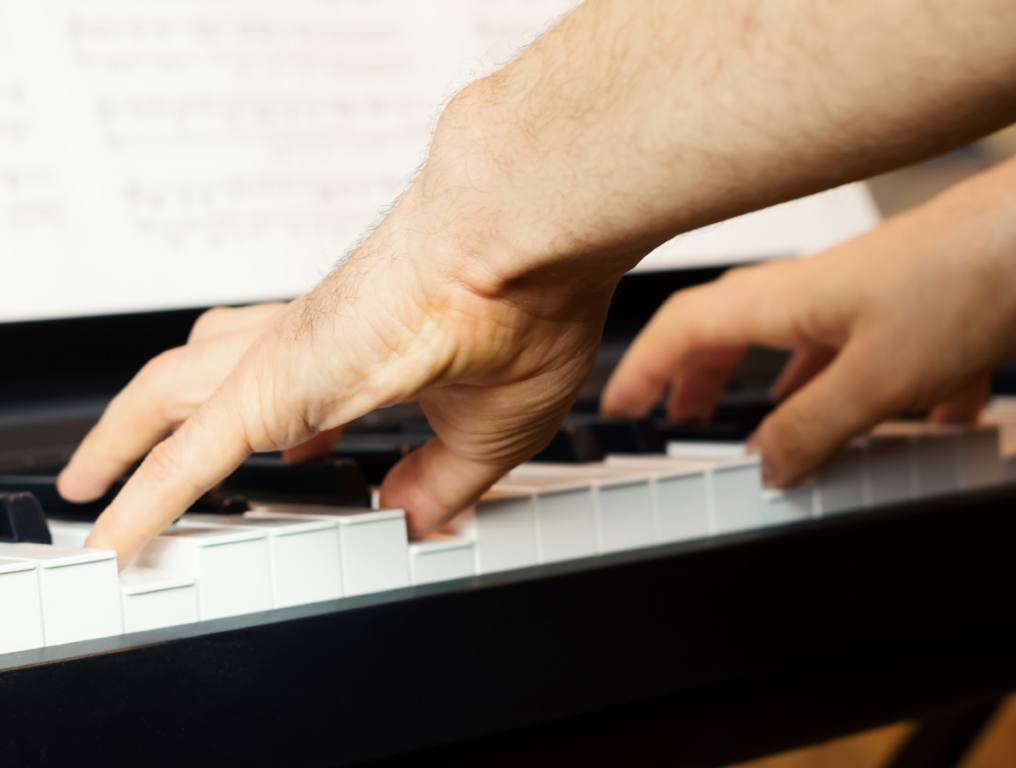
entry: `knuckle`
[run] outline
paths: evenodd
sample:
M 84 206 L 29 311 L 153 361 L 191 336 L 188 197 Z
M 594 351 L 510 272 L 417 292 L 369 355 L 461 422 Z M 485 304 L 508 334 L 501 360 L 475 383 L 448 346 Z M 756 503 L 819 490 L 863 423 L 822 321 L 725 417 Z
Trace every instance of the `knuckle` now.
M 684 311 L 689 300 L 699 288 L 675 292 L 670 295 L 664 302 L 658 313 L 659 316 L 669 320 L 680 316 Z
M 172 482 L 174 486 L 183 490 L 189 495 L 195 497 L 199 496 L 205 489 L 191 477 L 188 472 L 183 450 L 179 444 L 179 439 L 169 438 L 156 445 L 150 452 L 145 461 L 145 465 L 160 482 Z
M 746 266 L 734 267 L 727 270 L 713 282 L 714 285 L 726 288 L 735 287 L 741 284 L 753 274 L 755 268 Z
M 223 307 L 214 307 L 203 312 L 197 319 L 192 327 L 189 335 L 188 342 L 192 341 L 199 338 L 211 335 L 215 332 L 215 329 L 221 325 L 225 318 L 231 315 L 235 310 Z
M 783 269 L 786 265 L 777 261 L 754 265 L 738 266 L 727 270 L 710 285 L 717 289 L 738 291 L 754 285 L 774 271 Z
M 176 448 L 174 439 L 167 439 L 157 444 L 150 452 L 145 462 L 158 477 L 174 477 L 182 473 L 182 465 L 180 451 Z
M 136 378 L 137 382 L 147 385 L 152 385 L 169 375 L 176 364 L 180 355 L 177 347 L 160 353 L 148 361 L 141 369 Z
M 666 299 L 654 316 L 648 329 L 650 333 L 644 334 L 657 342 L 661 336 L 670 337 L 679 331 L 686 335 L 694 330 L 695 322 L 695 314 L 688 311 L 690 306 L 696 298 L 695 294 L 699 289 L 676 292 Z
M 178 393 L 177 387 L 182 383 L 178 378 L 182 355 L 182 348 L 175 348 L 161 353 L 146 363 L 138 373 L 129 387 L 134 395 L 141 393 L 147 402 L 147 406 L 161 413 L 165 412 L 171 402 L 175 401 Z

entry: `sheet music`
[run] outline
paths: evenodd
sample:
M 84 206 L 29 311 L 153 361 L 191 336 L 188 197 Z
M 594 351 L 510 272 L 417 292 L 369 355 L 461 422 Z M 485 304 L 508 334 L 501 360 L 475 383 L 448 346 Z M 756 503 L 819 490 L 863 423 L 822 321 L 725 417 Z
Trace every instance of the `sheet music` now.
M 58 262 L 66 258 L 58 249 L 67 242 L 71 224 L 71 204 L 67 180 L 63 172 L 65 158 L 61 154 L 52 115 L 46 111 L 43 81 L 32 68 L 24 66 L 29 52 L 19 34 L 15 16 L 8 8 L 0 7 L 0 241 L 5 252 L 3 279 L 0 283 L 0 295 L 6 304 L 10 298 L 8 273 L 14 252 L 8 248 L 16 245 L 20 252 L 37 259 L 51 252 Z
M 38 235 L 67 226 L 67 203 L 59 174 L 35 132 L 35 126 L 40 118 L 27 83 L 17 78 L 9 76 L 0 80 L 0 182 L 0 229 L 14 233 L 14 237 Z M 0 38 L 0 47 L 6 43 Z
M 321 277 L 398 196 L 424 157 L 432 127 L 444 101 L 464 83 L 508 59 L 574 4 L 574 0 L 223 0 L 0 0 L 0 321 L 248 301 L 299 294 Z M 647 266 L 670 266 L 674 256 L 654 254 Z

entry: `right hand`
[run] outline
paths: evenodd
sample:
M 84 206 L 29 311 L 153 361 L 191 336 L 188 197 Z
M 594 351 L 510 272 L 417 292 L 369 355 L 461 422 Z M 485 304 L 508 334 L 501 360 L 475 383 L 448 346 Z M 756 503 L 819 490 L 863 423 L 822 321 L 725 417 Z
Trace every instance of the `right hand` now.
M 626 353 L 603 394 L 603 410 L 634 417 L 644 414 L 669 386 L 668 413 L 673 420 L 708 420 L 744 351 L 753 344 L 796 351 L 772 393 L 782 401 L 762 423 L 751 440 L 761 454 L 766 485 L 781 487 L 794 484 L 828 458 L 839 446 L 883 420 L 910 410 L 932 409 L 932 418 L 942 422 L 973 421 L 987 393 L 988 372 L 1016 350 L 1016 159 L 951 190 L 930 203 L 890 221 L 870 233 L 811 258 L 732 270 L 716 282 L 676 294 L 661 308 Z
M 370 411 L 394 403 L 418 399 L 436 437 L 403 459 L 383 481 L 380 504 L 405 509 L 411 535 L 421 536 L 464 508 L 515 465 L 533 456 L 548 442 L 571 405 L 594 359 L 608 302 L 618 275 L 559 279 L 563 273 L 512 281 L 495 272 L 489 259 L 480 260 L 448 222 L 448 213 L 432 205 L 418 182 L 368 239 L 311 292 L 286 306 L 216 312 L 199 325 L 190 344 L 157 359 L 117 395 L 60 477 L 60 491 L 74 502 L 95 498 L 146 452 L 143 463 L 95 525 L 87 545 L 117 549 L 121 565 L 253 452 L 293 449 Z

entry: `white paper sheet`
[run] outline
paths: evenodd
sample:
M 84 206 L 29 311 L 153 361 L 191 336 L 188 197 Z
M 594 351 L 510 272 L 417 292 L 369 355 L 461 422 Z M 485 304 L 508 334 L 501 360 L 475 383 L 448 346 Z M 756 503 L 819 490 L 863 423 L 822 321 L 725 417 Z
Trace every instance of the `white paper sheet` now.
M 0 321 L 251 301 L 299 294 L 320 278 L 397 196 L 423 158 L 434 121 L 444 101 L 464 83 L 506 60 L 572 5 L 571 0 L 85 0 L 0 0 Z M 645 261 L 646 269 L 805 252 L 824 237 L 836 239 L 871 226 L 871 210 L 856 191 L 822 199 L 823 216 L 794 214 L 793 207 L 763 214 L 760 221 L 688 235 Z

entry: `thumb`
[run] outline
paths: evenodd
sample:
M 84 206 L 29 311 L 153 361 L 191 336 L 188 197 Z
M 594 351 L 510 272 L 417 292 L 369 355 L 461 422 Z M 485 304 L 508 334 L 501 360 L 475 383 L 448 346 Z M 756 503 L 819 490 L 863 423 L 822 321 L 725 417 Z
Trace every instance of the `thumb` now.
M 763 421 L 750 441 L 762 455 L 762 470 L 766 485 L 772 487 L 792 485 L 814 470 L 850 439 L 902 410 L 906 404 L 906 389 L 891 367 L 884 365 L 877 352 L 856 342 L 847 345 L 831 364 L 795 393 Z
M 380 505 L 384 507 L 405 509 L 410 537 L 417 538 L 437 528 L 471 504 L 488 488 L 502 477 L 511 468 L 500 463 L 481 462 L 461 456 L 450 448 L 438 436 L 405 457 L 389 471 L 382 484 L 380 494 Z

